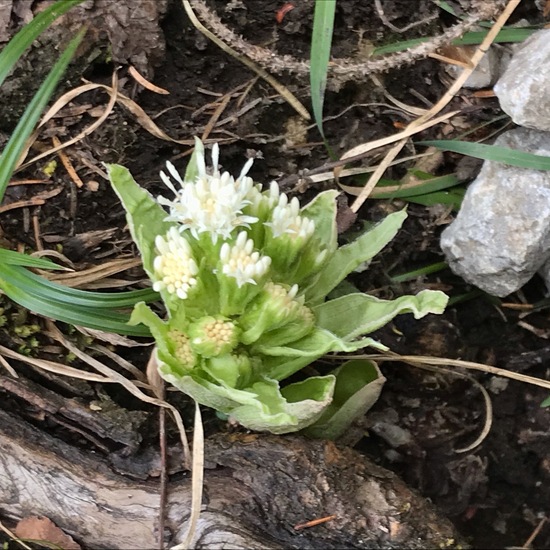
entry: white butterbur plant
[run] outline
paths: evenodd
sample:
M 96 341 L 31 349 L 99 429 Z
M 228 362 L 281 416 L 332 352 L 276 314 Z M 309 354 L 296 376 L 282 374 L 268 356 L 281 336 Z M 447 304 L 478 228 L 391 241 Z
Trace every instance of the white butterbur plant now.
M 123 166 L 108 165 L 111 182 L 126 209 L 129 226 L 154 290 L 158 291 L 167 312 L 163 319 L 142 302 L 135 306 L 130 323 L 147 325 L 155 340 L 155 356 L 161 377 L 194 399 L 224 414 L 249 429 L 282 433 L 304 430 L 313 437 L 336 438 L 377 400 L 385 379 L 372 361 L 352 359 L 326 374 L 308 377 L 297 373 L 329 352 L 353 352 L 366 347 L 386 349 L 383 344 L 367 336 L 401 313 L 413 313 L 416 318 L 443 311 L 448 297 L 439 291 L 426 290 L 388 302 L 359 292 L 327 300 L 327 296 L 353 271 L 373 258 L 396 234 L 407 214 L 403 211 L 392 214 L 350 243 L 338 248 L 336 221 L 336 191 L 324 191 L 302 208 L 297 197 L 289 199 L 273 181 L 265 190 L 247 175 L 252 163 L 250 159 L 236 179 L 227 172 L 220 173 L 218 145 L 212 147 L 212 166 L 206 167 L 204 145 L 197 139 L 194 154 L 183 177 L 170 162 L 161 177 L 171 196 L 155 198 L 138 185 Z

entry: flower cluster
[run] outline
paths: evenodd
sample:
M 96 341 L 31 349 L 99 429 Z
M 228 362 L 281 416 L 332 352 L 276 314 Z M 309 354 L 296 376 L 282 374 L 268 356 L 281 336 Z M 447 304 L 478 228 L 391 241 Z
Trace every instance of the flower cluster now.
M 239 388 L 249 377 L 243 366 L 252 364 L 251 357 L 259 355 L 253 346 L 268 341 L 288 344 L 305 336 L 315 326 L 315 315 L 307 306 L 299 285 L 313 275 L 303 264 L 302 260 L 321 255 L 325 250 L 324 244 L 314 239 L 315 221 L 302 212 L 297 197 L 290 200 L 274 181 L 265 192 L 247 175 L 253 160 L 247 162 L 236 180 L 227 172 L 220 172 L 218 146 L 214 145 L 212 151 L 212 166 L 207 169 L 202 146 L 196 149 L 194 179 L 183 178 L 171 163 L 167 163 L 167 172 L 161 172 L 161 178 L 174 197 L 170 199 L 158 197 L 157 202 L 168 209 L 168 214 L 163 220 L 171 224 L 165 235 L 156 236 L 152 276 L 154 289 L 165 293 L 170 304 L 170 313 L 174 314 L 178 309 L 185 310 L 184 321 L 173 321 L 178 330 L 169 332 L 168 338 L 178 334 L 172 345 L 179 366 L 190 371 L 203 369 L 212 377 L 212 358 L 225 357 L 227 371 L 236 368 L 247 376 L 231 376 Z M 199 292 L 197 284 L 199 278 L 202 285 Z
M 137 185 L 125 168 L 109 165 L 110 179 L 127 211 L 129 225 L 142 256 L 143 266 L 166 307 L 166 318 L 160 318 L 145 303 L 136 304 L 130 322 L 147 324 L 156 342 L 155 354 L 161 376 L 197 401 L 229 415 L 248 428 L 283 433 L 307 428 L 316 436 L 336 437 L 356 416 L 363 414 L 376 398 L 384 379 L 373 362 L 353 360 L 322 376 L 302 377 L 289 384 L 287 379 L 328 352 L 352 352 L 367 346 L 385 347 L 365 335 L 381 327 L 400 312 L 413 313 L 417 318 L 432 312 L 442 312 L 447 297 L 434 290 L 386 301 L 357 292 L 329 299 L 329 295 L 349 273 L 369 260 L 394 236 L 407 214 L 397 211 L 344 247 L 338 248 L 335 190 L 324 191 L 302 208 L 297 197 L 290 199 L 273 181 L 265 190 L 248 176 L 253 160 L 248 160 L 237 178 L 220 171 L 218 145 L 212 147 L 212 164 L 207 169 L 203 145 L 199 140 L 184 176 L 170 162 L 161 177 L 172 196 L 155 198 Z

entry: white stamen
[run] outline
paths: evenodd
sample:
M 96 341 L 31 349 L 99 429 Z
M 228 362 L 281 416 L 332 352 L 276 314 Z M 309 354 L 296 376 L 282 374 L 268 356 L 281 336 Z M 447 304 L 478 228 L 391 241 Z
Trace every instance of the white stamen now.
M 162 197 L 158 197 L 158 203 L 169 207 L 169 215 L 166 220 L 180 223 L 180 231 L 190 230 L 191 234 L 197 239 L 202 232 L 207 232 L 211 234 L 212 242 L 216 243 L 219 237 L 225 240 L 230 238 L 232 231 L 237 227 L 243 226 L 249 228 L 251 224 L 258 221 L 257 217 L 242 214 L 243 209 L 251 203 L 247 195 L 253 187 L 253 180 L 246 176 L 254 160 L 248 159 L 237 181 L 227 172 L 219 174 L 219 147 L 215 143 L 212 150 L 212 159 L 213 171 L 212 175 L 207 174 L 205 161 L 203 152 L 197 150 L 196 159 L 198 175 L 196 181 L 192 182 L 184 181 L 171 163 L 167 163 L 167 170 L 173 180 L 180 184 L 181 189 L 177 190 L 171 180 L 165 173 L 161 171 L 161 179 L 176 197 L 172 200 Z

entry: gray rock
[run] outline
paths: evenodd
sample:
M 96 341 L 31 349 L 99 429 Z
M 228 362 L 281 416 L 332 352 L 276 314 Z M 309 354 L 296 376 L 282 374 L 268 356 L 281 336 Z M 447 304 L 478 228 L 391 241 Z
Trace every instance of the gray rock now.
M 501 107 L 513 120 L 518 125 L 541 130 L 550 131 L 550 29 L 545 29 L 537 32 L 527 39 L 515 53 L 509 63 L 505 72 L 494 87 L 494 91 L 500 102 Z
M 451 269 L 466 280 L 492 295 L 505 296 L 517 290 L 531 278 L 550 257 L 550 172 L 515 167 L 486 160 L 476 180 L 469 187 L 457 218 L 441 235 L 441 245 Z M 494 144 L 550 157 L 550 134 L 524 128 L 520 128 L 504 133 Z
M 495 47 L 491 47 L 487 52 L 470 76 L 463 85 L 464 88 L 473 89 L 479 89 L 491 86 L 495 81 L 499 74 L 500 68 L 500 57 L 499 53 Z M 445 69 L 448 74 L 455 78 L 459 76 L 464 69 L 457 65 L 448 65 Z M 472 54 L 475 48 L 471 48 Z

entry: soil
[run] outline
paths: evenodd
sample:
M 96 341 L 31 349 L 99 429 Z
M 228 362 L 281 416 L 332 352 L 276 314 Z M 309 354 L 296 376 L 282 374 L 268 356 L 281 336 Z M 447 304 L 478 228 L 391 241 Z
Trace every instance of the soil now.
M 475 548 L 521 547 L 548 513 L 550 499 L 549 410 L 539 406 L 548 395 L 544 389 L 471 371 L 466 379 L 447 372 L 432 372 L 398 363 L 380 365 L 388 380 L 379 401 L 348 439 L 356 448 L 395 472 L 443 511 Z M 123 67 L 120 72 L 122 88 L 170 136 L 181 141 L 205 134 L 222 95 L 233 93 L 219 119 L 228 121 L 211 129 L 208 138 L 220 141 L 224 169 L 238 173 L 247 155 L 257 158 L 250 175 L 257 181 L 283 180 L 304 170 L 316 169 L 331 160 L 316 128 L 303 120 L 270 86 L 198 33 L 190 24 L 179 2 L 170 2 L 162 26 L 166 39 L 166 53 L 150 80 L 171 93 L 163 96 L 138 87 Z M 549 379 L 549 323 L 543 306 L 526 316 L 526 304 L 541 303 L 547 292 L 541 280 L 534 280 L 521 291 L 501 301 L 478 292 L 447 270 L 396 285 L 390 277 L 443 260 L 437 237 L 453 216 L 451 209 L 408 204 L 409 217 L 396 240 L 384 250 L 368 270 L 351 278 L 356 287 L 384 298 L 431 288 L 442 289 L 458 301 L 441 316 L 415 321 L 404 315 L 376 335 L 396 353 L 466 359 Z M 155 195 L 164 192 L 158 173 L 167 159 L 183 169 L 190 147 L 156 138 L 141 127 L 130 113 L 118 108 L 101 127 L 68 152 L 86 185 L 78 190 L 63 169 L 56 169 L 51 180 L 66 191 L 31 209 L 10 211 L 2 216 L 1 225 L 6 246 L 60 248 L 79 270 L 117 257 L 137 255 L 125 227 L 124 211 L 100 173 L 102 162 L 117 162 L 128 167 L 138 182 Z M 138 457 L 146 455 L 156 439 L 156 421 L 145 406 L 122 391 L 72 381 L 68 384 L 20 366 L 28 390 L 41 385 L 67 398 L 113 404 L 114 424 L 129 427 L 116 436 L 105 419 L 105 438 L 99 441 L 53 421 L 49 423 L 18 394 L 2 401 L 1 406 L 78 445 L 109 456 L 113 467 L 139 478 Z M 325 99 L 325 134 L 334 154 L 339 156 L 355 145 L 392 134 L 413 118 L 389 103 L 380 87 L 368 78 L 330 86 Z M 282 2 L 261 0 L 207 1 L 227 25 L 250 41 L 298 58 L 307 59 L 313 13 L 313 1 L 298 2 L 279 25 L 274 17 Z M 333 49 L 335 57 L 359 57 L 364 40 L 386 43 L 440 32 L 454 20 L 445 14 L 399 35 L 382 22 L 373 2 L 346 0 L 338 3 Z M 426 59 L 377 75 L 388 92 L 406 104 L 424 108 L 444 94 L 449 80 L 439 61 Z M 472 91 L 461 90 L 451 107 L 464 109 L 460 122 L 436 127 L 422 134 L 422 139 L 453 137 L 502 115 L 495 99 L 477 97 Z M 24 311 L 4 300 L 8 322 L 2 330 L 2 344 L 46 358 L 61 353 L 44 334 L 36 335 L 41 351 L 27 338 L 14 337 L 13 328 L 28 321 Z M 436 12 L 429 0 L 383 2 L 385 15 L 397 28 Z M 368 201 L 348 231 L 358 230 L 364 220 L 375 221 L 404 205 L 403 201 Z M 93 119 L 87 113 L 62 119 L 49 129 L 63 138 L 74 135 Z M 493 406 L 493 424 L 482 444 L 467 452 L 457 452 L 474 441 L 484 427 L 486 408 L 478 383 L 488 390 Z M 307 107 L 309 95 L 308 79 L 287 74 L 279 77 Z M 114 65 L 96 62 L 86 75 L 89 80 L 109 84 Z M 33 197 L 48 186 L 11 187 L 5 202 Z M 290 183 L 286 190 L 300 193 L 302 202 L 335 183 L 295 187 Z M 140 368 L 146 366 L 146 354 L 138 347 L 117 350 Z M 207 412 L 205 420 L 207 432 L 236 430 Z M 546 524 L 531 543 L 533 548 L 550 548 L 550 527 Z M 460 158 L 446 153 L 437 175 L 456 171 Z M 105 98 L 97 91 L 78 98 L 74 104 L 104 105 Z M 541 13 L 528 3 L 518 15 L 540 23 Z M 45 161 L 17 177 L 44 177 Z M 477 129 L 477 137 L 490 134 L 502 126 L 502 120 Z M 90 241 L 90 231 L 110 231 L 110 236 Z M 404 168 L 393 168 L 385 176 L 396 179 L 404 175 Z M 125 276 L 139 283 L 143 274 L 136 268 Z M 191 405 L 180 395 L 172 401 L 188 411 Z M 28 219 L 37 216 L 40 244 Z

